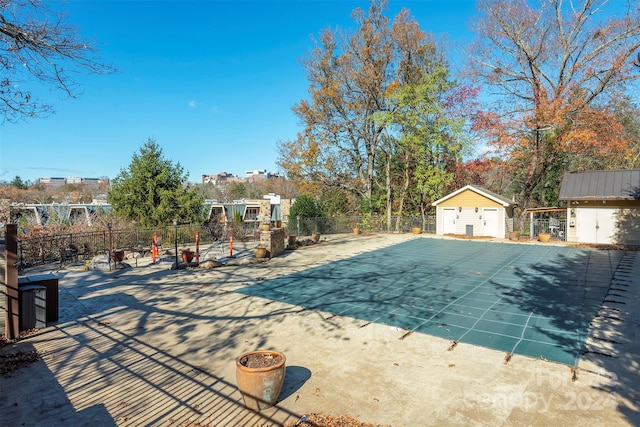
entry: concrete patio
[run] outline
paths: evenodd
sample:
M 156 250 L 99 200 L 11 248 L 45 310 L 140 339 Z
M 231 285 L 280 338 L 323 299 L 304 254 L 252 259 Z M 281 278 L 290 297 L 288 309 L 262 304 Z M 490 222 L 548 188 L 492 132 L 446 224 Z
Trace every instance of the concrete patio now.
M 611 259 L 624 260 L 624 275 L 630 282 L 603 306 L 591 323 L 586 353 L 576 367 L 515 354 L 506 359 L 505 352 L 417 332 L 409 333 L 406 329 L 241 293 L 246 287 L 414 239 L 426 239 L 434 236 L 392 235 L 331 235 L 318 244 L 290 251 L 268 262 L 203 269 L 169 270 L 170 262 L 149 265 L 149 259 L 138 260 L 138 267 L 111 271 L 84 271 L 74 267 L 55 272 L 60 278 L 60 322 L 1 350 L 5 352 L 37 350 L 43 358 L 0 379 L 2 425 L 51 426 L 278 426 L 311 412 L 349 415 L 364 422 L 392 426 L 441 425 L 504 425 L 627 426 L 640 424 L 640 256 L 635 252 L 618 253 Z M 235 384 L 235 357 L 246 351 L 263 348 L 280 350 L 288 357 L 285 383 L 276 406 L 259 413 L 246 410 Z M 249 256 L 253 243 L 233 245 L 239 258 Z M 496 249 L 512 243 L 495 240 Z M 481 255 L 491 259 L 491 250 Z

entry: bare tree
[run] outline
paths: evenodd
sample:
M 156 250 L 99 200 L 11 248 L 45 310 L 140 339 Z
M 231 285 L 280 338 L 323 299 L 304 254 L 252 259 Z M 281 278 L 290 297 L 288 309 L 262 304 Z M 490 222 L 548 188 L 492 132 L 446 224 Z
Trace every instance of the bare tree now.
M 60 90 L 74 98 L 80 93 L 79 85 L 73 76 L 79 72 L 104 74 L 115 72 L 112 67 L 99 61 L 96 50 L 91 43 L 81 38 L 76 28 L 68 23 L 64 14 L 54 11 L 55 3 L 36 0 L 0 0 L 0 65 L 2 72 L 0 79 L 0 111 L 5 122 L 45 115 L 52 112 L 52 106 L 34 98 L 29 85 L 36 81 Z
M 628 142 L 621 138 L 620 125 L 610 112 L 597 108 L 609 96 L 640 78 L 633 70 L 632 62 L 640 46 L 640 11 L 629 3 L 600 0 L 481 0 L 478 7 L 483 16 L 475 22 L 479 38 L 472 51 L 472 73 L 491 91 L 489 113 L 479 118 L 477 125 L 512 165 L 520 206 L 527 207 L 531 201 L 554 203 L 554 196 L 550 190 L 556 188 L 563 171 L 598 153 L 623 157 L 628 149 Z
M 298 169 L 313 181 L 320 181 L 327 187 L 348 190 L 371 200 L 374 178 L 376 156 L 383 128 L 375 123 L 374 114 L 385 105 L 384 98 L 393 64 L 393 45 L 390 36 L 389 20 L 383 13 L 387 6 L 387 0 L 371 0 L 368 15 L 360 8 L 353 10 L 352 17 L 359 27 L 355 32 L 325 29 L 315 47 L 302 62 L 310 81 L 309 98 L 302 100 L 292 109 L 305 126 L 304 132 L 298 135 L 298 139 L 280 144 L 280 164 L 290 177 L 295 177 L 294 169 Z M 293 165 L 291 159 L 298 159 Z

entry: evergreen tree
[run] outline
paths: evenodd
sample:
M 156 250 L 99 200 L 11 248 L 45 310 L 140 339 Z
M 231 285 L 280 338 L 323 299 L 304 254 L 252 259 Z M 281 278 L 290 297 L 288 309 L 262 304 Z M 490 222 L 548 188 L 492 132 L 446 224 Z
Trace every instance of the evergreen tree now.
M 297 218 L 304 220 L 300 222 L 300 228 L 299 232 L 302 234 L 309 234 L 313 231 L 319 231 L 323 233 L 325 222 L 322 218 L 326 217 L 326 210 L 319 200 L 309 195 L 301 195 L 297 197 L 290 210 L 290 220 L 289 227 L 297 231 L 298 223 Z M 314 222 L 304 221 L 306 219 L 313 219 Z
M 23 181 L 20 176 L 15 176 L 15 177 L 10 183 L 10 185 L 18 189 L 24 189 L 24 190 L 28 189 L 30 184 L 29 181 Z
M 307 195 L 299 195 L 296 199 L 290 210 L 290 217 L 294 218 L 299 216 L 302 218 L 318 218 L 326 216 L 324 207 L 322 205 L 318 200 L 311 196 Z
M 108 201 L 111 205 L 115 214 L 131 220 L 144 227 L 152 227 L 170 223 L 175 219 L 182 223 L 187 222 L 200 222 L 203 218 L 203 199 L 196 190 L 191 190 L 185 186 L 188 174 L 185 174 L 179 162 L 175 164 L 163 157 L 162 148 L 150 137 L 139 152 L 134 154 L 128 169 L 122 169 L 118 175 L 113 181 L 111 189 L 108 195 Z

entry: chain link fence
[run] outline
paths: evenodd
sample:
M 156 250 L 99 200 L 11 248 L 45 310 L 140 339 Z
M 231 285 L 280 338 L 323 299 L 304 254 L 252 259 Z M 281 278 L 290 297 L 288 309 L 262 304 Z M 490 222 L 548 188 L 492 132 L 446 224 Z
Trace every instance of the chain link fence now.
M 425 218 L 424 223 L 421 216 L 393 216 L 389 223 L 386 217 L 352 216 L 354 217 L 333 217 L 311 218 L 289 218 L 286 227 L 289 234 L 299 236 L 309 236 L 314 232 L 318 232 L 322 234 L 334 234 L 351 233 L 356 226 L 364 233 L 409 233 L 413 227 L 420 227 L 426 233 L 436 233 L 436 220 L 435 216 L 430 216 Z

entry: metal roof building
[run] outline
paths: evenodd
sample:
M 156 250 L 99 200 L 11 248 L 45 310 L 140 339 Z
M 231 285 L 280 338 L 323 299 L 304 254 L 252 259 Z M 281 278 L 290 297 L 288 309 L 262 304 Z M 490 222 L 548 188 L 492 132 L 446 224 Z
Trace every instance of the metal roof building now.
M 560 191 L 559 200 L 567 202 L 569 228 L 566 241 L 582 243 L 640 245 L 640 169 L 629 170 L 613 170 L 570 172 L 564 174 Z
M 560 192 L 559 199 L 567 201 L 584 200 L 636 200 L 640 199 L 640 169 L 625 170 L 588 171 L 580 172 L 568 172 L 564 174 Z

